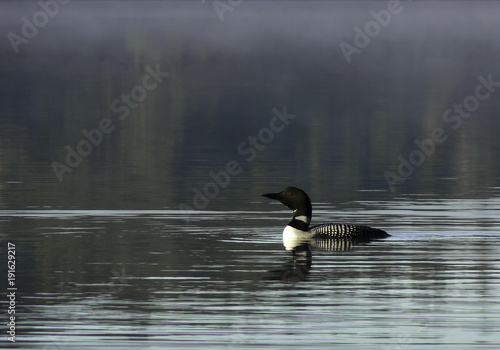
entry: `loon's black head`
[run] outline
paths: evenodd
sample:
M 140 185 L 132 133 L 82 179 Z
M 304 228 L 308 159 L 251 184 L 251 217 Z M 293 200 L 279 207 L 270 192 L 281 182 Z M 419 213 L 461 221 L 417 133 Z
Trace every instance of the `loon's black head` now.
M 278 200 L 289 208 L 294 211 L 294 217 L 302 216 L 306 216 L 309 222 L 312 215 L 312 208 L 310 199 L 308 195 L 302 190 L 298 188 L 294 187 L 288 187 L 281 192 L 277 193 L 262 194 L 262 196 L 272 199 Z

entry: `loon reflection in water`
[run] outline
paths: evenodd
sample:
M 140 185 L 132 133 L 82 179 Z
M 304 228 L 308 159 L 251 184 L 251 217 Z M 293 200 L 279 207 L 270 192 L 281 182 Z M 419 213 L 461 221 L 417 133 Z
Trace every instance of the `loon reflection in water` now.
M 304 243 L 310 243 L 314 240 L 321 239 L 348 240 L 352 240 L 358 242 L 365 242 L 374 239 L 390 237 L 388 233 L 380 229 L 373 228 L 369 226 L 357 226 L 344 224 L 328 223 L 309 227 L 312 216 L 312 205 L 309 197 L 303 190 L 293 187 L 289 187 L 278 193 L 263 194 L 262 196 L 272 199 L 278 200 L 293 211 L 293 215 L 292 219 L 285 228 L 283 232 L 283 242 L 287 250 L 290 250 Z
M 291 251 L 291 259 L 289 260 L 279 269 L 271 271 L 272 277 L 267 278 L 273 280 L 280 280 L 284 282 L 297 282 L 305 280 L 312 266 L 312 256 L 311 247 L 326 251 L 336 251 L 338 252 L 351 250 L 357 244 L 370 242 L 370 240 L 337 239 L 331 238 L 311 238 L 308 243 L 298 243 L 294 246 L 289 246 L 285 248 Z

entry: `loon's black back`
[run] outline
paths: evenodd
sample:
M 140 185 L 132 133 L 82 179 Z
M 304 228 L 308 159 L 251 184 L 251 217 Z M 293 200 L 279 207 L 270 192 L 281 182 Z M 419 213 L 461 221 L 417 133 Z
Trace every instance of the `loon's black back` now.
M 328 223 L 313 226 L 307 231 L 312 233 L 314 237 L 325 238 L 350 239 L 362 240 L 366 239 L 379 238 L 384 238 L 390 236 L 388 233 L 380 229 L 373 228 L 369 226 L 359 226 L 344 224 Z

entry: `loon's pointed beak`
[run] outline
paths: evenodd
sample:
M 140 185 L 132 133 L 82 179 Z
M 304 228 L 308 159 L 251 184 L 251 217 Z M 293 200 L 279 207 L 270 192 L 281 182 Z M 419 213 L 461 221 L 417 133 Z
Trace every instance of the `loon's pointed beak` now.
M 278 193 L 273 193 L 263 194 L 262 196 L 272 199 L 279 200 L 281 201 L 283 197 L 282 193 L 280 192 Z

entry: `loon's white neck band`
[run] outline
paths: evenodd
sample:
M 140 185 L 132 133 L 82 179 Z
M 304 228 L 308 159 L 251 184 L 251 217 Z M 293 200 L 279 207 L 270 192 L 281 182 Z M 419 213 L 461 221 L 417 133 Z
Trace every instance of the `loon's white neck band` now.
M 311 220 L 311 217 L 310 217 L 303 215 L 298 215 L 300 216 L 295 216 L 294 219 L 297 220 L 301 221 L 307 224 L 309 224 Z

